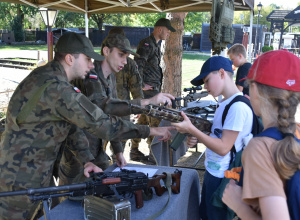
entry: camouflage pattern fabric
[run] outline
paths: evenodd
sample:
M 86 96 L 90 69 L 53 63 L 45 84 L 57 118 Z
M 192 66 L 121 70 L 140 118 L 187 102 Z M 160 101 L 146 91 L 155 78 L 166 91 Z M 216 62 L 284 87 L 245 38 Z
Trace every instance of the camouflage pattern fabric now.
M 141 77 L 138 71 L 138 67 L 135 61 L 128 57 L 127 59 L 127 63 L 121 71 L 117 73 L 114 73 L 116 78 L 116 82 L 117 94 L 118 98 L 122 100 L 131 100 L 130 93 L 132 97 L 134 99 L 143 99 L 142 81 Z M 122 146 L 124 150 L 127 140 L 122 140 Z M 121 118 L 125 120 L 130 120 L 130 116 L 125 116 Z
M 101 66 L 101 62 L 94 62 L 95 69 L 90 72 L 84 80 L 76 80 L 72 83 L 78 88 L 94 103 L 101 107 L 105 106 L 105 101 L 109 99 L 117 99 L 116 79 L 114 74 L 110 74 L 107 78 L 104 77 Z M 59 185 L 73 184 L 74 183 L 82 182 L 85 178 L 83 174 L 83 165 L 74 155 L 68 148 L 74 145 L 78 145 L 79 141 L 77 135 L 69 135 L 67 140 L 60 164 L 59 173 Z M 96 136 L 85 130 L 84 131 L 88 141 L 87 145 L 95 158 L 92 162 L 104 170 L 107 169 L 110 164 L 110 160 L 109 156 L 105 152 L 103 144 L 106 141 L 100 139 Z M 110 143 L 112 147 L 114 154 L 121 152 L 123 152 L 123 149 L 121 141 L 115 141 L 113 139 Z M 126 107 L 123 111 L 128 111 L 128 103 L 126 103 Z M 122 106 L 124 103 L 122 101 Z M 107 114 L 110 112 L 106 112 Z
M 147 125 L 151 127 L 158 127 L 161 121 L 161 120 L 156 118 L 150 117 L 144 114 L 141 114 L 138 120 L 137 124 L 142 125 Z M 135 138 L 131 140 L 132 143 L 131 147 L 131 151 L 135 150 L 133 149 L 138 149 L 139 145 L 140 141 L 141 143 L 141 138 Z M 153 138 L 152 136 L 151 136 L 147 138 L 147 144 L 150 146 L 152 142 Z
M 153 86 L 153 90 L 145 91 L 144 92 L 144 97 L 147 98 L 153 97 L 154 95 L 158 94 L 161 90 L 162 81 L 163 77 L 162 70 L 160 66 L 161 56 L 161 52 L 160 45 L 156 43 L 156 41 L 152 33 L 150 36 L 140 41 L 140 42 L 137 48 L 137 53 L 138 53 L 140 57 L 139 58 L 135 57 L 135 60 L 138 66 L 138 69 L 141 76 L 143 80 L 143 83 Z
M 46 65 L 38 68 L 31 72 L 19 85 L 15 91 L 9 103 L 6 121 L 5 130 L 2 137 L 0 149 L 0 191 L 44 187 L 49 187 L 52 177 L 53 167 L 62 143 L 66 138 L 73 124 L 80 128 L 87 130 L 100 138 L 108 140 L 116 140 L 129 139 L 135 137 L 144 138 L 148 136 L 150 131 L 148 127 L 135 125 L 126 121 L 123 121 L 116 117 L 106 115 L 100 108 L 90 102 L 89 99 L 71 85 L 68 81 L 67 76 L 61 64 L 55 60 Z M 32 204 L 28 200 L 27 196 L 15 198 L 4 197 L 0 198 L 0 216 L 4 219 L 13 219 L 14 215 L 16 219 L 25 219 Z M 87 146 L 74 146 L 77 155 L 81 162 L 87 162 L 94 159 Z M 50 83 L 44 90 L 40 97 L 33 101 L 31 101 L 37 91 L 44 85 Z M 19 118 L 20 111 L 27 108 L 28 103 L 36 103 L 30 106 L 27 116 Z M 84 136 L 81 130 L 78 130 L 78 135 Z
M 142 80 L 138 70 L 138 67 L 135 61 L 128 57 L 127 59 L 127 63 L 121 71 L 117 73 L 114 73 L 116 80 L 117 95 L 119 99 L 124 100 L 129 100 L 131 99 L 130 94 L 131 94 L 133 99 L 143 99 Z
M 143 91 L 145 98 L 150 98 L 161 92 L 161 88 L 163 76 L 161 66 L 160 68 L 161 53 L 161 49 L 159 44 L 157 44 L 153 34 L 150 35 L 150 36 L 140 41 L 140 42 L 137 48 L 137 52 L 140 56 L 140 58 L 135 58 L 136 63 L 138 64 L 138 68 L 144 83 L 153 86 L 153 90 L 149 90 Z M 158 127 L 160 120 L 158 119 L 152 118 L 145 115 L 141 115 L 141 116 L 136 124 L 143 125 L 149 124 L 151 127 L 154 126 Z M 135 137 L 132 142 L 131 150 L 138 148 L 141 139 Z M 147 139 L 147 143 L 150 145 L 153 139 L 151 137 Z

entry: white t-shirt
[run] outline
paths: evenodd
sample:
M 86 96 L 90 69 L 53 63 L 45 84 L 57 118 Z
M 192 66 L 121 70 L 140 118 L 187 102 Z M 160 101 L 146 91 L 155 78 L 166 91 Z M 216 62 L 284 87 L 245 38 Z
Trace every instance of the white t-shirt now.
M 226 100 L 221 100 L 215 114 L 212 127 L 210 136 L 216 138 L 221 138 L 221 136 L 217 137 L 215 133 L 215 129 L 222 135 L 222 129 L 236 131 L 240 131 L 235 142 L 236 151 L 239 152 L 244 146 L 243 142 L 243 138 L 251 135 L 253 120 L 253 115 L 252 111 L 246 103 L 240 102 L 236 102 L 232 104 L 225 119 L 224 125 L 222 128 L 222 115 L 225 108 L 237 95 L 244 95 L 240 92 L 235 94 Z M 205 162 L 206 170 L 212 175 L 219 178 L 224 178 L 224 171 L 228 169 L 230 160 L 230 152 L 224 156 L 219 155 L 208 148 L 207 147 L 205 155 Z

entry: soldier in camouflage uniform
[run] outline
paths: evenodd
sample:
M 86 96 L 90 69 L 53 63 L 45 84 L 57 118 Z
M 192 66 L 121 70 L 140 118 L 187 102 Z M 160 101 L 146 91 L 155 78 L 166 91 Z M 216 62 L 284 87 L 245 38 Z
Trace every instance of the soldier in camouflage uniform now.
M 133 60 L 129 57 L 127 57 L 127 63 L 122 70 L 118 73 L 115 72 L 117 91 L 118 98 L 122 100 L 131 100 L 130 93 L 132 97 L 134 99 L 144 98 L 143 97 L 142 80 L 140 75 L 138 71 L 138 67 L 135 61 Z M 131 159 L 135 160 L 142 161 L 148 160 L 148 157 L 146 156 L 141 152 L 137 149 L 136 151 L 132 152 L 131 153 Z M 121 34 L 125 36 L 125 33 L 122 28 L 114 28 L 109 31 L 109 34 Z M 130 120 L 130 116 L 125 116 L 121 118 L 125 120 Z M 122 144 L 124 150 L 127 140 L 123 140 Z
M 129 41 L 124 35 L 116 34 L 110 34 L 103 40 L 101 54 L 105 56 L 105 61 L 94 61 L 95 68 L 88 74 L 84 80 L 77 80 L 75 84 L 89 99 L 106 113 L 111 115 L 122 116 L 129 115 L 127 111 L 122 111 L 123 104 L 128 105 L 128 101 L 118 99 L 117 98 L 116 80 L 113 72 L 120 72 L 126 64 L 129 53 L 135 54 L 131 49 Z M 75 183 L 82 181 L 82 165 L 78 159 L 67 148 L 63 152 L 59 170 L 60 185 Z M 108 168 L 108 157 L 103 148 L 103 142 L 108 139 L 101 140 L 96 136 L 92 134 L 88 131 L 84 131 L 89 141 L 89 147 L 92 153 L 95 158 L 94 163 L 104 169 Z M 120 139 L 110 141 L 116 157 L 116 162 L 119 167 L 124 167 L 127 163 L 123 155 L 123 150 Z M 161 93 L 149 99 L 134 99 L 129 101 L 131 103 L 137 105 L 143 105 L 151 103 L 156 104 L 160 103 L 167 97 L 174 98 L 170 95 Z M 72 136 L 76 139 L 70 142 L 77 143 L 76 136 Z M 119 58 L 120 63 L 116 62 Z
M 169 20 L 165 18 L 160 18 L 155 24 L 153 33 L 148 37 L 140 41 L 140 42 L 137 48 L 137 52 L 140 56 L 138 59 L 136 56 L 135 60 L 138 65 L 138 69 L 143 81 L 144 98 L 148 98 L 152 97 L 161 91 L 163 76 L 162 70 L 160 66 L 161 56 L 161 50 L 159 42 L 161 40 L 166 40 L 169 36 L 171 31 L 174 32 L 176 31 L 171 25 Z M 138 118 L 138 124 L 143 125 L 149 125 L 152 127 L 158 127 L 160 122 L 159 119 L 149 117 L 143 114 Z M 141 139 L 133 139 L 132 141 L 131 152 L 130 156 L 134 159 L 134 154 L 138 149 Z M 156 165 L 156 159 L 150 151 L 149 161 Z M 147 142 L 149 146 L 154 138 L 148 138 Z
M 74 87 L 68 82 L 76 78 L 83 78 L 94 66 L 91 59 L 102 60 L 102 56 L 94 52 L 92 44 L 85 36 L 73 33 L 67 33 L 60 38 L 55 47 L 55 59 L 47 64 L 32 71 L 19 85 L 15 91 L 9 103 L 6 120 L 5 131 L 2 136 L 0 148 L 0 191 L 24 190 L 28 188 L 49 187 L 52 178 L 53 166 L 62 142 L 66 139 L 72 124 L 89 131 L 100 138 L 108 140 L 129 139 L 134 137 L 163 136 L 163 140 L 171 137 L 168 127 L 161 130 L 144 126 L 139 126 L 115 117 L 106 115 L 100 108 L 90 102 L 78 89 Z M 0 213 L 1 219 L 29 219 L 34 216 L 40 202 L 32 203 L 27 196 L 0 197 Z M 94 159 L 86 145 L 80 144 L 71 149 L 84 164 L 84 173 L 88 178 L 91 171 L 98 172 L 102 170 L 90 162 Z M 81 129 L 75 129 L 73 133 L 85 139 Z M 127 102 L 120 111 L 131 113 Z

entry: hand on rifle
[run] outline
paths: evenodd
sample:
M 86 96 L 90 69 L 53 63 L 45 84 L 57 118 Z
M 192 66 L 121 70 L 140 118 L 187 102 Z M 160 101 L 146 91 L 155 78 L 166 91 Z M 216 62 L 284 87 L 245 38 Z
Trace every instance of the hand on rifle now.
M 87 162 L 84 166 L 84 175 L 89 178 L 90 177 L 89 173 L 92 172 L 97 173 L 99 172 L 103 172 L 103 170 L 97 166 L 95 164 L 91 162 Z
M 178 123 L 171 123 L 171 125 L 175 127 L 178 132 L 186 134 L 186 133 L 190 134 L 191 133 L 191 129 L 194 127 L 195 128 L 193 124 L 192 124 L 190 120 L 182 110 L 181 113 L 181 114 L 184 120 L 182 122 Z
M 174 130 L 176 128 L 169 126 L 171 127 L 150 127 L 150 132 L 149 136 L 157 136 L 162 138 L 158 139 L 160 141 L 166 141 L 170 139 L 172 135 L 170 131 L 170 130 Z
M 141 106 L 145 107 L 143 106 L 151 104 L 157 105 L 162 104 L 164 105 L 167 104 L 167 106 L 171 106 L 172 104 L 171 99 L 175 100 L 175 97 L 168 93 L 158 93 L 158 94 L 148 99 L 142 99 L 141 102 Z
M 116 157 L 116 162 L 118 167 L 122 168 L 127 165 L 127 162 L 125 158 L 124 157 L 123 153 L 121 152 L 120 152 L 115 155 Z
M 189 148 L 193 147 L 198 143 L 198 139 L 196 137 L 192 136 L 187 136 L 187 145 Z

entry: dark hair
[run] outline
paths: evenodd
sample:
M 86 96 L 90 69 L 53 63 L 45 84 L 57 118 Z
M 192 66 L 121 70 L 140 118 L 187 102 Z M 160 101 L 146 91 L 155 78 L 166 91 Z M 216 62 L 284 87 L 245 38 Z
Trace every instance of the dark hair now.
M 54 60 L 59 61 L 60 61 L 64 60 L 66 55 L 70 53 L 64 53 L 56 52 L 54 58 Z M 76 60 L 79 56 L 79 54 L 70 54 L 75 57 Z

